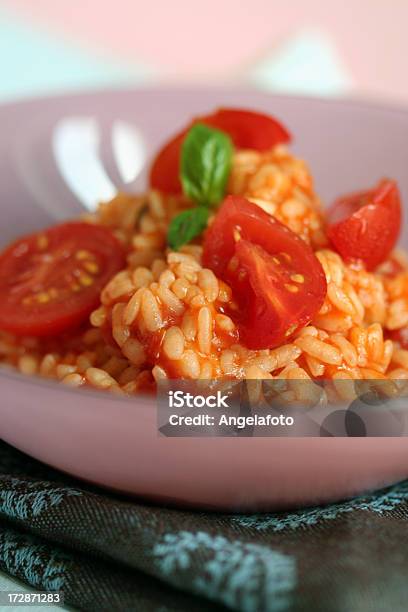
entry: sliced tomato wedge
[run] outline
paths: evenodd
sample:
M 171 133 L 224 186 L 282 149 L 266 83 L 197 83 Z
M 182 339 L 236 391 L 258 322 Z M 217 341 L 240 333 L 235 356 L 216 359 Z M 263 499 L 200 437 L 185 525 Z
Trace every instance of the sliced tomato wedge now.
M 168 193 L 181 193 L 181 184 L 179 178 L 180 154 L 183 141 L 189 129 L 196 123 L 200 122 L 225 132 L 229 134 L 235 146 L 242 149 L 254 149 L 260 151 L 265 151 L 280 143 L 290 142 L 291 136 L 285 127 L 272 117 L 261 113 L 239 109 L 219 109 L 215 113 L 195 118 L 184 130 L 169 141 L 160 151 L 155 159 L 150 172 L 150 184 L 152 188 Z
M 375 188 L 342 197 L 335 201 L 328 213 L 328 236 L 333 246 L 346 261 L 362 261 L 368 270 L 373 270 L 387 258 L 397 241 L 400 232 L 402 217 L 402 211 L 399 191 L 395 180 L 383 179 Z
M 230 285 L 239 307 L 235 313 L 232 309 L 230 315 L 239 323 L 240 337 L 249 349 L 261 349 L 272 348 L 285 342 L 299 329 L 308 324 L 323 304 L 327 288 L 325 275 L 320 263 L 309 246 L 298 236 L 277 220 L 246 199 L 228 195 L 204 238 L 203 263 Z
M 115 273 L 125 266 L 125 252 L 110 230 L 101 226 L 78 222 L 58 225 L 44 231 L 21 238 L 7 248 L 0 256 L 0 329 L 19 335 L 38 336 L 46 336 L 58 334 L 75 328 L 85 321 L 93 309 L 98 305 L 100 292 L 104 286 Z

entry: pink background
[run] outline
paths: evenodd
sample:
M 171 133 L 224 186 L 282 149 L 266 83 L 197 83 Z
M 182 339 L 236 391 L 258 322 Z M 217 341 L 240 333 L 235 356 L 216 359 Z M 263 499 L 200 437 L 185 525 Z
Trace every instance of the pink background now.
M 351 90 L 354 95 L 359 95 L 408 101 L 408 81 L 404 68 L 408 50 L 407 26 L 408 22 L 408 0 L 305 0 L 296 2 L 268 0 L 207 0 L 199 2 L 192 0 L 86 0 L 0 0 L 0 7 L 5 7 L 34 27 L 44 27 L 62 40 L 73 41 L 85 50 L 120 61 L 143 63 L 150 67 L 158 80 L 243 81 L 264 58 L 279 52 L 280 47 L 295 39 L 306 28 L 314 28 L 328 38 L 352 85 Z

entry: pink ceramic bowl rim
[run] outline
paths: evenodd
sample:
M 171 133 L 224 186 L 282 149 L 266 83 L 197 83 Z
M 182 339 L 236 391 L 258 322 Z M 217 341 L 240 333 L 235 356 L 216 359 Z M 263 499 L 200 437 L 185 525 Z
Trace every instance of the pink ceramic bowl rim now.
M 73 390 L 52 381 L 25 377 L 12 371 L 0 371 L 0 434 L 3 439 L 44 462 L 84 479 L 107 487 L 156 500 L 199 507 L 240 510 L 277 508 L 332 500 L 408 477 L 408 442 L 406 438 L 202 438 L 162 438 L 157 433 L 155 399 L 144 396 L 124 398 L 93 390 Z M 295 135 L 293 151 L 308 161 L 316 180 L 317 191 L 327 203 L 338 195 L 370 185 L 386 174 L 399 181 L 404 201 L 408 196 L 408 174 L 405 169 L 408 156 L 408 110 L 395 106 L 354 101 L 277 96 L 251 89 L 211 88 L 148 88 L 135 90 L 114 90 L 38 99 L 0 106 L 0 182 L 2 186 L 1 213 L 6 220 L 0 238 L 0 248 L 23 232 L 30 232 L 81 212 L 82 206 L 58 170 L 52 145 L 56 126 L 71 117 L 85 119 L 100 136 L 100 159 L 115 187 L 124 188 L 123 176 L 119 176 L 112 150 L 112 132 L 116 121 L 136 129 L 144 142 L 146 162 L 150 159 L 162 142 L 184 124 L 187 118 L 223 106 L 254 108 L 273 114 L 283 121 Z M 143 172 L 125 187 L 134 190 L 142 190 L 146 179 L 146 165 Z M 403 227 L 402 243 L 408 244 L 408 227 Z

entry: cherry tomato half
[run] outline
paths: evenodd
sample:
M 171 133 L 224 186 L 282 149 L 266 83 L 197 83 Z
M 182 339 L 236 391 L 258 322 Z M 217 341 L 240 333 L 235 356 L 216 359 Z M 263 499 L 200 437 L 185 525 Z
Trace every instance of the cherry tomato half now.
M 235 146 L 242 149 L 254 149 L 260 151 L 265 151 L 280 143 L 290 142 L 291 137 L 287 130 L 275 118 L 256 112 L 237 109 L 220 109 L 214 113 L 194 119 L 187 128 L 168 142 L 159 152 L 152 166 L 150 174 L 150 184 L 152 188 L 168 193 L 181 193 L 181 187 L 179 176 L 181 146 L 188 131 L 195 123 L 201 122 L 225 132 L 229 134 Z
M 328 214 L 328 236 L 333 246 L 346 261 L 362 261 L 368 270 L 374 269 L 388 257 L 398 238 L 401 226 L 402 214 L 399 190 L 395 180 L 382 179 L 376 187 L 370 190 L 353 194 L 339 198 L 332 206 Z
M 110 230 L 101 226 L 78 222 L 58 225 L 44 231 L 21 238 L 7 248 L 0 256 L 0 328 L 18 335 L 45 336 L 57 334 L 76 327 L 86 320 L 92 310 L 98 305 L 100 292 L 104 286 L 115 273 L 125 266 L 125 257 L 123 249 Z
M 310 322 L 323 303 L 327 288 L 325 275 L 320 263 L 309 246 L 298 236 L 274 218 L 246 199 L 228 195 L 205 236 L 203 259 L 204 265 L 210 268 L 232 288 L 234 297 L 239 305 L 239 313 L 229 313 L 239 322 L 241 339 L 249 349 L 271 348 L 288 340 L 296 331 Z

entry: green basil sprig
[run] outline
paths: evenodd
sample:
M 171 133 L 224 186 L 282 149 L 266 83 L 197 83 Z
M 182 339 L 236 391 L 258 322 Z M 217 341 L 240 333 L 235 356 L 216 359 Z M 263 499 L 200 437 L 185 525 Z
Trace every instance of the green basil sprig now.
M 206 227 L 209 215 L 209 207 L 218 204 L 223 199 L 231 167 L 233 151 L 233 145 L 228 135 L 221 131 L 203 124 L 198 123 L 191 128 L 184 139 L 181 152 L 180 177 L 184 194 L 196 203 L 196 207 L 182 212 L 173 219 L 170 225 L 167 238 L 169 246 L 176 250 L 200 234 Z
M 186 210 L 176 216 L 171 223 L 168 232 L 168 243 L 172 249 L 177 250 L 183 245 L 189 242 L 198 235 L 200 235 L 207 225 L 209 214 L 209 209 L 203 206 L 200 206 Z
M 185 195 L 201 205 L 208 206 L 219 203 L 223 198 L 230 169 L 233 149 L 230 137 L 223 132 L 203 124 L 198 123 L 190 129 L 183 143 L 181 154 L 181 182 Z

